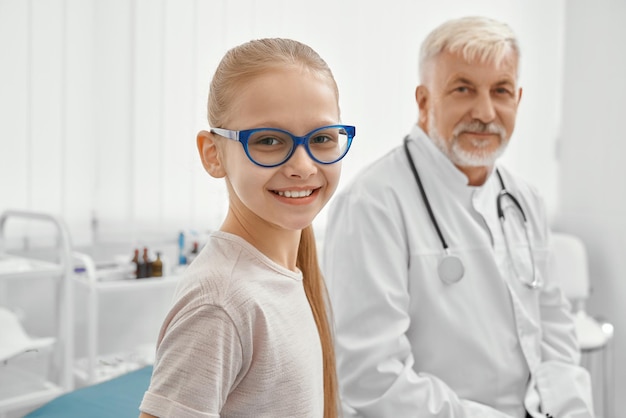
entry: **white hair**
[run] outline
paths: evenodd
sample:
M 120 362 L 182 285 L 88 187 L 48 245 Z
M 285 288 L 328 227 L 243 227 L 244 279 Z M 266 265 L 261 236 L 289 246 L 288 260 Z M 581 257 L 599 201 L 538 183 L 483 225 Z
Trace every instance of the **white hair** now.
M 419 57 L 419 75 L 423 81 L 426 63 L 443 51 L 447 51 L 451 53 L 460 53 L 467 62 L 475 61 L 484 62 L 493 62 L 498 66 L 511 50 L 519 57 L 520 52 L 518 42 L 512 30 L 507 24 L 489 18 L 472 16 L 473 17 L 464 17 L 447 21 L 436 28 L 428 35 L 422 44 Z

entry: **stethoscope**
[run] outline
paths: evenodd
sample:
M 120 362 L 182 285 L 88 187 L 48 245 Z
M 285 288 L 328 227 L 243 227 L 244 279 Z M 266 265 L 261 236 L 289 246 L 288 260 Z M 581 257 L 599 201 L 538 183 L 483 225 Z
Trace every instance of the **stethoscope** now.
M 497 212 L 505 242 L 507 253 L 512 263 L 513 269 L 519 280 L 531 289 L 539 289 L 542 284 L 536 272 L 534 256 L 528 231 L 527 218 L 523 209 L 517 198 L 507 191 L 502 176 L 496 167 L 496 172 L 501 186 L 501 190 L 496 199 Z M 444 283 L 451 284 L 458 282 L 463 278 L 465 271 L 463 263 L 459 257 L 450 253 L 449 247 L 443 235 L 436 219 L 417 170 L 408 148 L 409 136 L 404 138 L 404 148 L 409 161 L 411 170 L 414 176 L 427 210 L 430 220 L 436 231 L 445 253 L 438 265 L 438 276 Z M 513 261 L 513 255 L 511 251 L 511 246 L 505 228 L 505 215 L 502 202 L 506 199 L 510 200 L 513 204 L 513 206 L 519 213 L 523 222 L 525 235 L 528 245 L 531 263 L 532 276 L 532 280 L 525 280 Z

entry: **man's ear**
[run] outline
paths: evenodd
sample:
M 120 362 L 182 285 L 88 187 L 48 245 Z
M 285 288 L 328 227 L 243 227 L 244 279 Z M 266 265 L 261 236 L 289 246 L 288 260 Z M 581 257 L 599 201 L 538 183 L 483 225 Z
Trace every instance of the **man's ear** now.
M 197 138 L 197 148 L 203 165 L 205 169 L 212 177 L 219 178 L 223 178 L 226 174 L 220 153 L 213 134 L 204 130 L 198 133 Z
M 523 91 L 521 87 L 520 87 L 518 91 L 517 105 L 519 105 L 519 104 L 521 100 Z
M 415 94 L 416 102 L 418 106 L 419 112 L 418 125 L 426 132 L 428 132 L 428 117 L 430 102 L 429 92 L 427 88 L 423 85 L 419 85 L 416 89 Z

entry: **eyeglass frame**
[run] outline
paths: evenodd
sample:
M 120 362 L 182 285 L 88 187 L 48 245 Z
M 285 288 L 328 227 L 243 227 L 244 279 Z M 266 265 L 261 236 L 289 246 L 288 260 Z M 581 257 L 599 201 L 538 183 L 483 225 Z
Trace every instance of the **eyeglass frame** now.
M 320 164 L 327 165 L 333 164 L 338 162 L 344 158 L 351 146 L 351 144 L 356 132 L 355 126 L 347 125 L 337 124 L 335 125 L 329 125 L 314 129 L 303 136 L 297 136 L 288 131 L 277 128 L 258 128 L 243 130 L 232 130 L 221 128 L 210 128 L 210 132 L 218 135 L 224 138 L 237 141 L 241 143 L 248 158 L 251 162 L 260 167 L 271 168 L 285 164 L 293 155 L 298 146 L 303 145 L 307 153 L 312 160 Z M 291 150 L 281 162 L 268 165 L 255 161 L 249 153 L 248 144 L 249 137 L 256 132 L 269 130 L 286 134 L 290 136 L 294 144 Z M 319 160 L 314 156 L 309 147 L 309 139 L 317 132 L 332 128 L 340 128 L 345 130 L 348 137 L 347 145 L 345 150 L 338 158 L 333 161 L 327 162 Z

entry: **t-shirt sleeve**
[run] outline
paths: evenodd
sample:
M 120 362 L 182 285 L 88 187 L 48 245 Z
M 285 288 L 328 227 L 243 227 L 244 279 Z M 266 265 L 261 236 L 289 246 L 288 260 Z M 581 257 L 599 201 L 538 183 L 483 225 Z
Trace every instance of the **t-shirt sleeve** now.
M 222 307 L 210 305 L 202 305 L 174 318 L 166 327 L 157 350 L 153 373 L 150 385 L 140 406 L 141 411 L 160 417 L 174 416 L 183 418 L 208 417 L 218 417 L 229 393 L 236 382 L 242 367 L 242 346 L 237 328 L 232 319 Z

